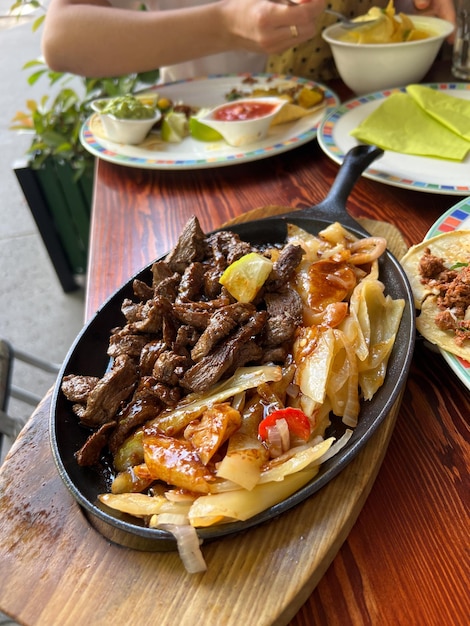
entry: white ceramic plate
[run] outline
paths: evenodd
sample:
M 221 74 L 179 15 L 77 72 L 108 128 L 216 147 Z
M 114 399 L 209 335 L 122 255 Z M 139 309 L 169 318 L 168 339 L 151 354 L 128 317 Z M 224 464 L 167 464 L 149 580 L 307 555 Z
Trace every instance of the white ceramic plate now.
M 326 93 L 326 108 L 294 122 L 273 127 L 266 138 L 259 142 L 240 148 L 231 147 L 223 141 L 213 142 L 198 141 L 189 136 L 177 144 L 164 142 L 155 134 L 156 141 L 147 150 L 141 147 L 114 143 L 94 134 L 90 125 L 91 116 L 81 129 L 80 139 L 86 149 L 99 158 L 121 165 L 151 169 L 191 169 L 210 168 L 230 165 L 262 159 L 290 150 L 315 138 L 317 134 L 317 129 L 325 114 L 337 106 L 340 102 L 338 96 L 324 85 L 300 78 L 266 74 L 235 74 L 198 78 L 155 86 L 144 91 L 153 91 L 174 101 L 179 101 L 195 107 L 211 107 L 226 102 L 225 96 L 234 88 L 247 90 L 251 87 L 243 81 L 248 77 L 256 79 L 258 86 L 272 86 L 287 80 L 309 86 L 320 86 Z
M 425 236 L 425 240 L 440 234 L 457 230 L 465 229 L 470 230 L 470 197 L 464 199 L 452 207 L 437 220 Z M 467 388 L 470 389 L 470 363 L 444 350 L 439 350 L 450 367 Z
M 362 174 L 368 178 L 394 186 L 426 192 L 455 195 L 470 195 L 470 153 L 463 162 L 454 162 L 446 160 L 402 154 L 386 150 L 384 155 Z M 321 147 L 328 156 L 338 163 L 342 163 L 344 156 L 351 148 L 360 143 L 349 133 L 390 95 L 398 91 L 406 91 L 403 87 L 362 96 L 348 102 L 329 113 L 323 121 L 318 131 L 318 141 Z M 443 84 L 427 84 L 427 86 L 453 96 L 470 100 L 470 83 L 447 83 Z

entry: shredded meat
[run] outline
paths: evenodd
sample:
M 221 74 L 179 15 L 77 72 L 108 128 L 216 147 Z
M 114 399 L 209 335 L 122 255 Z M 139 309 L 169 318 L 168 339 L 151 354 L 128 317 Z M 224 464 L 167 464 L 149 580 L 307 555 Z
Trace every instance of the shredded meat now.
M 438 307 L 445 309 L 452 309 L 455 313 L 456 317 L 462 318 L 470 304 L 470 266 L 466 266 L 460 270 L 447 286 L 444 294 L 438 298 Z
M 429 279 L 438 277 L 439 275 L 447 269 L 442 258 L 439 258 L 431 254 L 430 248 L 426 248 L 419 262 L 419 271 L 422 278 L 425 283 Z
M 419 264 L 419 270 L 422 283 L 428 285 L 437 295 L 437 303 L 438 311 L 435 317 L 435 323 L 441 330 L 453 332 L 456 344 L 460 346 L 470 338 L 470 264 L 454 270 L 446 267 L 444 259 L 434 256 L 429 248 L 426 248 Z

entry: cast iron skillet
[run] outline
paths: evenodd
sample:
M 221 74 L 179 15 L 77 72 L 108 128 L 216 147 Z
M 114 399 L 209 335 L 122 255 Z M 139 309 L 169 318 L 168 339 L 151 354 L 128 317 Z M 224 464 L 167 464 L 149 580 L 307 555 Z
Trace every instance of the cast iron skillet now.
M 124 324 L 120 306 L 125 298 L 133 298 L 132 283 L 135 277 L 150 283 L 150 264 L 112 295 L 80 333 L 65 359 L 54 391 L 51 412 L 51 442 L 54 459 L 61 477 L 70 492 L 80 505 L 91 524 L 109 540 L 131 548 L 150 551 L 174 550 L 176 546 L 174 539 L 167 531 L 145 528 L 137 519 L 111 510 L 97 501 L 97 495 L 107 491 L 106 482 L 110 470 L 78 467 L 74 455 L 87 438 L 88 431 L 80 426 L 60 388 L 62 377 L 70 373 L 102 377 L 110 361 L 106 353 L 111 328 Z M 341 471 L 354 458 L 389 412 L 398 398 L 407 378 L 414 346 L 415 332 L 413 298 L 406 276 L 395 258 L 387 251 L 380 260 L 380 277 L 386 288 L 385 292 L 395 298 L 405 298 L 406 305 L 384 383 L 370 402 L 363 402 L 358 425 L 347 446 L 322 466 L 319 473 L 311 482 L 279 504 L 244 522 L 238 522 L 197 530 L 201 539 L 213 539 L 244 530 L 273 518 L 295 506 L 316 492 Z M 372 161 L 384 153 L 381 149 L 371 146 L 360 145 L 355 147 L 347 154 L 328 195 L 320 204 L 304 210 L 229 227 L 243 238 L 254 243 L 284 242 L 286 233 L 286 222 L 291 222 L 315 234 L 332 222 L 338 221 L 358 236 L 369 235 L 346 211 L 346 201 L 356 181 Z M 345 430 L 339 419 L 331 425 L 331 433 L 340 436 Z

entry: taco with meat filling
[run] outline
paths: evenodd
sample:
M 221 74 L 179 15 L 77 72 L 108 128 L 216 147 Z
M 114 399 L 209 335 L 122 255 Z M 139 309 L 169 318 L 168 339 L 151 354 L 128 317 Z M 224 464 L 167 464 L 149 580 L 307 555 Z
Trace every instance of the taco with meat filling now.
M 410 248 L 400 261 L 408 277 L 413 293 L 415 305 L 419 312 L 416 322 L 417 329 L 427 340 L 441 348 L 470 362 L 470 230 L 459 230 L 438 235 Z

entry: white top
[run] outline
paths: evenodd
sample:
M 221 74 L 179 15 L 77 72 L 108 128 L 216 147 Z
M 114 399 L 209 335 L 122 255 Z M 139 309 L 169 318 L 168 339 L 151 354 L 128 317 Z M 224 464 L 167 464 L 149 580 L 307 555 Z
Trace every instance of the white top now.
M 170 82 L 195 77 L 217 74 L 223 74 L 247 72 L 264 72 L 267 59 L 266 55 L 242 51 L 231 52 L 233 51 L 203 57 L 175 65 L 160 68 L 160 82 Z M 192 7 L 211 3 L 219 0 L 146 0 L 145 4 L 149 10 L 166 10 Z M 110 0 L 111 4 L 117 7 L 136 10 L 143 4 L 140 0 Z

